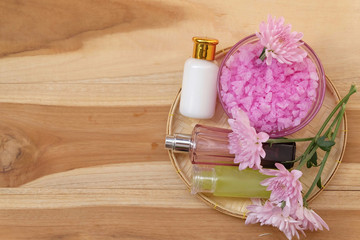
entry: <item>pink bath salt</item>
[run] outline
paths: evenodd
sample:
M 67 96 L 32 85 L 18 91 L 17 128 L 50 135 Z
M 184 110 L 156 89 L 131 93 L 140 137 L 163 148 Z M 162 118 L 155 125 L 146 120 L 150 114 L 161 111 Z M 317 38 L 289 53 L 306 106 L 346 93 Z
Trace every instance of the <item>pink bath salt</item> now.
M 300 102 L 298 105 L 297 103 L 297 107 L 300 111 L 306 109 L 307 109 L 308 105 L 305 101 Z
M 294 119 L 294 124 L 299 125 L 301 121 L 301 118 L 299 117 Z
M 265 103 L 261 103 L 259 107 L 259 110 L 262 111 L 263 114 L 266 114 L 270 112 L 271 110 L 271 109 L 270 105 L 269 105 Z
M 305 79 L 301 81 L 297 84 L 300 86 L 305 89 L 308 89 L 308 83 L 307 79 Z
M 220 83 L 221 88 L 220 95 L 225 109 L 230 113 L 232 108 L 240 108 L 247 113 L 252 125 L 259 131 L 264 131 L 268 133 L 276 132 L 281 130 L 299 125 L 312 107 L 317 95 L 317 91 L 319 78 L 317 73 L 315 64 L 308 57 L 302 62 L 289 64 L 282 64 L 275 60 L 269 66 L 258 58 L 263 48 L 258 42 L 254 44 L 247 44 L 239 48 L 239 50 L 230 57 L 221 70 Z
M 244 81 L 246 81 L 246 82 L 250 80 L 252 76 L 252 73 L 248 71 L 246 73 L 245 71 L 243 75 L 242 76 Z
M 310 72 L 310 79 L 314 80 L 318 80 L 318 74 L 317 73 L 313 71 L 314 72 Z
M 287 118 L 278 118 L 278 130 L 280 131 L 289 127 L 292 126 L 293 122 L 293 120 L 289 117 Z
M 307 69 L 307 65 L 306 61 L 305 61 L 298 63 L 294 65 L 293 66 L 293 70 L 298 72 L 302 72 Z
M 289 106 L 289 103 L 286 101 L 281 101 L 283 102 L 279 102 L 276 104 L 279 108 L 284 109 Z
M 265 89 L 265 93 L 269 94 L 268 93 L 270 92 L 271 88 L 271 86 L 267 85 Z M 257 88 L 259 92 L 260 90 L 261 92 L 261 88 Z
M 300 110 L 292 110 L 292 114 L 294 118 L 295 117 L 299 116 L 299 114 Z
M 271 69 L 267 69 L 266 71 L 265 78 L 265 82 L 269 83 L 267 82 L 273 82 L 274 80 L 273 73 Z
M 256 65 L 258 65 L 262 64 L 262 60 L 260 59 L 256 59 L 255 61 Z
M 277 113 L 276 113 L 272 111 L 268 114 L 268 115 L 266 119 L 267 122 L 270 123 L 276 123 L 277 119 Z M 269 124 L 272 125 L 274 124 Z
M 294 72 L 294 70 L 290 67 L 286 67 L 284 70 L 285 77 L 286 76 L 288 76 L 293 74 Z
M 299 114 L 299 118 L 302 119 L 307 115 L 307 113 L 303 111 L 302 110 Z
M 265 124 L 266 125 L 262 125 L 260 130 L 264 132 L 271 132 L 272 130 L 272 126 L 271 125 Z
M 226 66 L 230 68 L 234 60 L 234 56 L 230 56 L 226 63 Z
M 250 96 L 248 96 L 239 100 L 240 103 L 243 107 L 244 109 L 245 107 L 246 111 L 249 111 L 251 106 L 252 106 L 253 100 L 254 99 Z
M 277 78 L 276 79 L 276 80 L 281 82 L 285 81 L 286 77 L 285 79 L 285 75 L 281 74 L 282 75 L 277 75 L 281 73 L 276 73 Z
M 259 121 L 257 120 L 261 119 L 261 117 L 263 114 L 260 110 L 256 108 L 252 108 L 251 110 L 253 119 L 256 121 Z
M 230 93 L 226 93 L 222 92 L 222 99 L 225 105 L 231 109 L 233 107 L 239 106 L 238 105 L 234 96 Z
M 233 90 L 236 95 L 242 95 L 244 91 L 244 87 L 245 83 L 244 81 L 235 81 L 231 83 L 232 87 Z
M 315 100 L 317 93 L 316 95 L 316 90 L 314 89 L 312 89 L 307 92 L 307 96 L 312 100 Z
M 225 68 L 224 69 L 224 70 L 222 74 L 220 82 L 221 84 L 222 89 L 227 92 L 229 90 L 228 87 L 228 83 L 231 77 L 231 73 L 229 69 Z
M 292 94 L 289 98 L 290 100 L 294 102 L 298 102 L 300 99 L 300 98 L 299 94 L 296 93 Z
M 272 92 L 270 92 L 266 94 L 265 101 L 267 102 L 271 102 L 272 98 Z
M 244 63 L 247 64 L 255 57 L 255 54 L 252 52 L 251 52 L 251 49 L 249 49 L 250 51 L 246 52 L 241 51 L 240 53 L 239 51 L 239 55 L 238 53 L 237 55 L 239 61 Z
M 311 81 L 310 84 L 310 88 L 313 89 L 317 89 L 318 85 L 318 82 L 316 81 Z
M 305 59 L 304 59 L 307 64 L 308 68 L 309 71 L 312 72 L 310 71 L 315 71 L 316 73 L 316 66 L 309 57 Z

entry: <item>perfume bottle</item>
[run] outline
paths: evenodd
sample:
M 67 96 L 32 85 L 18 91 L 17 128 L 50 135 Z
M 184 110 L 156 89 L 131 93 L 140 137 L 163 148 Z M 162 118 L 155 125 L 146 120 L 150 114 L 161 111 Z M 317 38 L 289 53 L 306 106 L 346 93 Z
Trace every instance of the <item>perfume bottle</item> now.
M 270 177 L 262 174 L 259 171 L 251 169 L 245 169 L 240 172 L 236 166 L 220 166 L 212 165 L 214 166 L 193 165 L 192 178 L 191 193 L 194 194 L 201 192 L 202 193 L 211 193 L 215 196 L 228 197 L 259 198 L 269 198 L 271 191 L 266 191 L 266 187 L 259 184 L 265 179 Z
M 201 119 L 207 119 L 212 118 L 215 112 L 216 99 L 217 95 L 217 81 L 218 67 L 216 63 L 214 62 L 216 46 L 219 40 L 199 37 L 193 37 L 194 45 L 192 57 L 186 60 L 184 67 L 180 105 L 180 113 L 187 117 Z
M 176 152 L 188 152 L 191 160 L 193 164 L 222 165 L 226 165 L 235 166 L 234 161 L 235 156 L 229 153 L 228 146 L 228 134 L 232 131 L 228 129 L 213 127 L 196 124 L 191 135 L 185 134 L 176 134 L 173 136 L 166 136 L 165 147 Z M 294 159 L 296 147 L 295 142 L 290 143 L 279 143 L 273 144 L 263 143 L 263 147 L 266 153 L 265 158 L 261 160 L 261 165 L 266 168 L 275 168 L 275 163 L 280 162 L 288 169 L 293 166 L 293 162 L 287 162 Z

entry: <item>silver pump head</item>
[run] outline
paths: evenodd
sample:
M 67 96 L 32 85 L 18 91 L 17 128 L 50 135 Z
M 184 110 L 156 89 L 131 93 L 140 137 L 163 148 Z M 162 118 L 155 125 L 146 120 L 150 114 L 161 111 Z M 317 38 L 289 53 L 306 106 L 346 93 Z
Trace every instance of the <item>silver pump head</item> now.
M 192 147 L 193 144 L 191 140 L 191 135 L 185 134 L 174 134 L 174 136 L 171 136 L 167 135 L 165 141 L 165 148 L 168 149 L 172 150 L 176 152 L 189 152 Z

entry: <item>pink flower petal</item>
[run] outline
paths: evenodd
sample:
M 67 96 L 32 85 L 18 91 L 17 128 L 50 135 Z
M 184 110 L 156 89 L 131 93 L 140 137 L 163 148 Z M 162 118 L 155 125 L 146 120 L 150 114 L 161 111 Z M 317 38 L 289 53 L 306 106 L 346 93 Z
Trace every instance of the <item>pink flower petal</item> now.
M 302 33 L 295 32 L 291 32 L 291 25 L 284 25 L 284 18 L 280 18 L 277 20 L 269 15 L 267 23 L 262 22 L 259 27 L 260 32 L 255 35 L 260 39 L 260 43 L 266 48 L 266 65 L 272 65 L 272 59 L 274 58 L 278 60 L 278 62 L 283 63 L 290 64 L 294 62 L 301 62 L 307 55 L 306 51 L 298 47 L 303 44 L 300 41 L 303 36 Z
M 229 119 L 228 122 L 231 127 L 232 132 L 228 134 L 229 144 L 228 148 L 230 153 L 235 155 L 234 163 L 239 163 L 239 170 L 242 170 L 248 167 L 255 169 L 261 169 L 261 157 L 265 157 L 265 152 L 262 147 L 262 143 L 268 140 L 269 136 L 265 133 L 257 133 L 255 129 L 250 126 L 250 122 L 246 114 L 242 110 L 238 109 L 233 109 L 232 112 L 235 119 Z
M 269 135 L 267 133 L 261 132 L 257 134 L 257 136 L 260 142 L 265 142 L 269 139 Z

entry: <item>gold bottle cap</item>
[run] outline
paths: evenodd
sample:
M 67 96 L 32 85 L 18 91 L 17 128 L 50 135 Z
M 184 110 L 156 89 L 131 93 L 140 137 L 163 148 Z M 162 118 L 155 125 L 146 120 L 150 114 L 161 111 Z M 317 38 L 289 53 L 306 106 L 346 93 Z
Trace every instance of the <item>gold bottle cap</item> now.
M 194 42 L 193 54 L 193 58 L 208 60 L 212 61 L 215 57 L 216 45 L 217 45 L 219 41 L 215 39 L 206 38 L 202 37 L 193 37 L 192 39 Z

